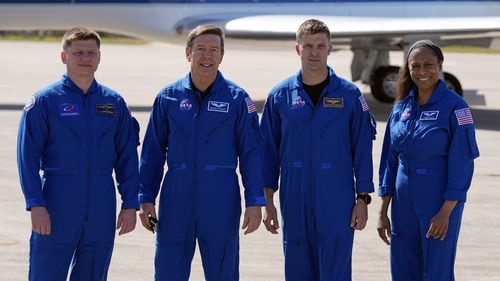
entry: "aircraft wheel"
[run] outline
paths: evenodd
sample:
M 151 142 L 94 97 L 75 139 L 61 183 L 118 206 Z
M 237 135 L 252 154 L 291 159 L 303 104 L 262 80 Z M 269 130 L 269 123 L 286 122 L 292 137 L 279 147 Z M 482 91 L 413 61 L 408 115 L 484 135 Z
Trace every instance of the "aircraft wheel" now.
M 370 86 L 372 95 L 380 102 L 389 103 L 393 103 L 395 99 L 396 95 L 396 87 L 395 87 L 399 70 L 399 67 L 395 66 L 384 66 L 376 69 L 372 75 Z
M 463 90 L 461 85 L 459 81 L 455 76 L 450 73 L 446 72 L 444 72 L 444 80 L 446 84 L 448 87 L 449 88 L 455 92 L 460 96 L 463 96 Z

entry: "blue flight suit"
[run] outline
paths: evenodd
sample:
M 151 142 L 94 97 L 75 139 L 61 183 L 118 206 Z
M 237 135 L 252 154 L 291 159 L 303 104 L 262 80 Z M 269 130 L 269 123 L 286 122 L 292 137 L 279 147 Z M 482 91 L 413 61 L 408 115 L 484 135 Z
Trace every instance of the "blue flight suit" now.
M 139 197 L 141 202 L 154 203 L 159 192 L 166 161 L 168 170 L 163 180 L 159 203 L 155 265 L 155 280 L 189 280 L 191 262 L 194 254 L 196 239 L 198 240 L 206 281 L 239 280 L 239 225 L 241 213 L 240 188 L 235 170 L 239 162 L 240 171 L 245 189 L 245 201 L 247 207 L 265 205 L 261 168 L 262 137 L 258 125 L 258 118 L 255 106 L 246 92 L 235 84 L 226 80 L 219 71 L 210 93 L 202 100 L 200 93 L 195 90 L 189 74 L 160 91 L 154 103 L 144 141 L 140 163 L 141 188 Z
M 72 261 L 71 280 L 93 281 L 106 280 L 114 242 L 116 219 L 116 202 L 115 187 L 112 174 L 114 168 L 116 176 L 117 186 L 122 202 L 121 208 L 139 208 L 139 203 L 137 199 L 139 187 L 138 160 L 137 152 L 138 138 L 138 129 L 122 97 L 112 90 L 98 83 L 94 80 L 86 96 L 68 76 L 64 75 L 61 80 L 37 92 L 26 106 L 22 115 L 18 137 L 18 167 L 21 184 L 28 210 L 36 206 L 45 206 L 50 214 L 52 234 L 46 236 L 32 232 L 30 243 L 30 259 L 29 280 L 40 281 L 65 280 Z M 43 177 L 38 173 L 43 170 Z
M 300 72 L 279 84 L 271 90 L 265 106 L 261 122 L 261 128 L 265 141 L 263 168 L 264 168 L 264 186 L 277 190 L 280 176 L 280 202 L 282 218 L 285 262 L 285 277 L 287 281 L 337 280 L 342 281 L 351 280 L 351 257 L 354 231 L 350 226 L 351 215 L 355 204 L 355 193 L 373 192 L 372 172 L 372 145 L 375 134 L 375 124 L 362 95 L 355 85 L 339 77 L 329 68 L 330 81 L 321 94 L 318 104 L 314 105 L 302 85 L 302 76 Z
M 422 106 L 418 105 L 415 96 L 416 88 L 410 92 L 409 96 L 395 105 L 389 118 L 384 140 L 379 175 L 380 181 L 379 196 L 392 196 L 391 216 L 392 220 L 391 239 L 391 261 L 392 281 L 454 281 L 454 263 L 461 219 L 467 192 L 471 183 L 474 165 L 473 159 L 480 155 L 476 144 L 474 126 L 471 113 L 465 101 L 455 93 L 448 89 L 444 81 L 440 81 L 426 104 Z M 459 201 L 449 217 L 449 227 L 444 241 L 425 237 L 430 225 L 430 219 L 438 213 L 445 200 L 454 200 Z

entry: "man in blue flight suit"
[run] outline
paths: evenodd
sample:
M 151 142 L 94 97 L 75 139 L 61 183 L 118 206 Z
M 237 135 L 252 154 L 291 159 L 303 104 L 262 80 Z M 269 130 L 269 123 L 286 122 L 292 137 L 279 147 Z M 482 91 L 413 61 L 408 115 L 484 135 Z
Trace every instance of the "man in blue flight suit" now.
M 145 229 L 155 231 L 150 219 L 156 218 L 155 202 L 162 182 L 165 160 L 169 166 L 161 188 L 157 233 L 155 264 L 155 280 L 188 280 L 196 241 L 199 245 L 206 281 L 239 280 L 239 240 L 238 227 L 241 213 L 240 190 L 235 170 L 239 161 L 239 165 L 245 192 L 246 209 L 242 228 L 246 228 L 245 234 L 253 232 L 258 228 L 261 218 L 261 206 L 265 204 L 262 179 L 261 160 L 262 139 L 258 125 L 258 119 L 255 106 L 246 92 L 235 84 L 225 79 L 218 70 L 224 54 L 224 34 L 220 28 L 210 25 L 201 25 L 192 30 L 188 36 L 186 54 L 191 70 L 188 75 L 161 90 L 154 103 L 144 141 L 140 163 L 141 190 L 139 196 L 141 203 L 140 218 Z
M 95 31 L 77 27 L 66 32 L 63 38 L 62 62 L 66 65 L 67 72 L 60 81 L 50 85 L 36 93 L 25 106 L 20 125 L 18 139 L 18 169 L 27 209 L 31 211 L 32 229 L 30 244 L 30 257 L 29 280 L 40 281 L 67 280 L 68 270 L 71 262 L 71 280 L 89 281 L 106 280 L 114 243 L 116 210 L 116 196 L 112 173 L 114 168 L 118 190 L 121 195 L 122 204 L 116 225 L 122 235 L 135 229 L 139 185 L 137 148 L 138 142 L 138 127 L 132 117 L 122 97 L 112 90 L 96 82 L 93 76 L 100 61 L 100 37 Z M 41 169 L 44 176 L 38 175 Z
M 276 209 L 273 202 L 273 193 L 277 191 L 280 176 L 280 201 L 283 224 L 283 237 L 285 261 L 285 279 L 301 281 L 324 280 L 351 281 L 351 260 L 354 230 L 363 230 L 367 220 L 367 206 L 370 202 L 369 192 L 373 192 L 372 171 L 372 143 L 375 136 L 375 125 L 362 94 L 353 84 L 337 76 L 327 64 L 327 58 L 331 51 L 330 34 L 328 27 L 321 21 L 311 19 L 304 22 L 297 32 L 296 50 L 301 59 L 301 70 L 295 75 L 277 85 L 270 93 L 265 106 L 261 123 L 261 129 L 265 139 L 264 160 L 264 181 L 266 201 L 266 214 L 264 223 L 268 231 L 276 233 L 279 226 Z

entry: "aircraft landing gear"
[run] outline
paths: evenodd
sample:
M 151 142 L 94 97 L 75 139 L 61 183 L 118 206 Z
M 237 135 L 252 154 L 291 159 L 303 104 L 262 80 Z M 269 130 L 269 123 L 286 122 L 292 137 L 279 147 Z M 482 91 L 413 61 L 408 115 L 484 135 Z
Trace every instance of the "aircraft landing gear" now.
M 399 70 L 399 67 L 395 66 L 383 66 L 376 69 L 373 73 L 371 77 L 370 85 L 371 91 L 373 95 L 378 101 L 386 103 L 390 103 L 394 102 L 396 95 L 396 82 Z M 457 93 L 458 95 L 463 96 L 463 90 L 459 81 L 455 76 L 447 72 L 443 72 L 444 80 L 449 88 Z

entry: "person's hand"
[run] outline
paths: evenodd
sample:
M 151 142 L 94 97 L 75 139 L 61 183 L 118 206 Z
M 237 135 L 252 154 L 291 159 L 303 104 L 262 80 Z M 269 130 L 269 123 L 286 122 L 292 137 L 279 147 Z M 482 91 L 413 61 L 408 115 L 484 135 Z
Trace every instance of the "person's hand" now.
M 379 237 L 388 245 L 390 245 L 391 231 L 391 224 L 390 220 L 387 215 L 387 213 L 382 213 L 382 211 L 379 215 L 377 229 Z
M 251 206 L 246 208 L 244 215 L 244 219 L 242 227 L 242 229 L 246 229 L 244 233 L 245 235 L 253 232 L 258 229 L 262 219 L 261 206 Z
M 136 225 L 136 209 L 130 208 L 128 209 L 122 209 L 119 214 L 118 216 L 116 228 L 118 230 L 119 228 L 119 235 L 122 235 L 130 232 L 134 230 Z
M 449 217 L 453 209 L 457 203 L 457 201 L 445 201 L 442 206 L 440 210 L 430 221 L 430 225 L 427 233 L 426 234 L 426 238 L 432 237 L 436 239 L 444 240 L 448 231 Z
M 356 230 L 361 230 L 365 228 L 367 221 L 368 215 L 368 211 L 367 206 L 365 202 L 361 200 L 357 200 L 357 202 L 354 208 L 353 209 L 351 219 L 351 225 L 350 223 L 351 228 L 355 229 Z
M 268 231 L 273 234 L 278 234 L 277 229 L 279 229 L 279 223 L 278 219 L 277 210 L 273 203 L 267 202 L 265 208 L 265 213 L 264 217 L 263 222 L 267 230 Z
M 46 207 L 42 206 L 31 207 L 31 211 L 32 231 L 34 232 L 43 235 L 50 235 L 51 233 L 51 221 L 50 216 Z
M 156 214 L 155 205 L 152 203 L 141 203 L 141 207 L 139 215 L 142 224 L 144 228 L 154 233 L 153 226 L 150 224 L 149 219 L 150 217 L 157 218 Z

